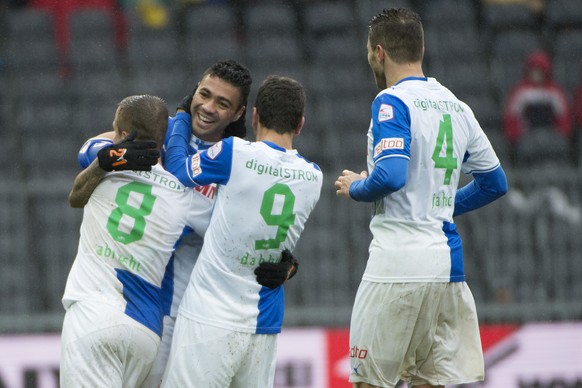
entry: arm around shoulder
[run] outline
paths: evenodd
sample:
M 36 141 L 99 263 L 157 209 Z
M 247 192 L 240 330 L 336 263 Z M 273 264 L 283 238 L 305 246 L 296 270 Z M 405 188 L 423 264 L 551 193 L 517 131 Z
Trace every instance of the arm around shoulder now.
M 92 193 L 104 177 L 106 172 L 101 168 L 99 166 L 97 159 L 94 159 L 88 167 L 77 175 L 74 181 L 72 189 L 69 195 L 69 203 L 72 208 L 81 208 L 86 205 Z

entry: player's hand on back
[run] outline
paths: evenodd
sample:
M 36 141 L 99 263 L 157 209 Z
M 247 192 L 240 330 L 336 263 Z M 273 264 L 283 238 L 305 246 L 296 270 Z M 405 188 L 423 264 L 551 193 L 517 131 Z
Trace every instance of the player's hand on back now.
M 160 154 L 155 141 L 134 141 L 138 131 L 134 131 L 118 143 L 102 148 L 97 155 L 99 165 L 103 170 L 108 171 L 134 170 L 141 171 L 151 171 L 153 165 L 157 164 Z
M 282 250 L 282 258 L 279 263 L 263 262 L 254 271 L 258 283 L 268 288 L 273 289 L 280 286 L 287 280 L 292 278 L 297 273 L 299 262 L 288 249 Z

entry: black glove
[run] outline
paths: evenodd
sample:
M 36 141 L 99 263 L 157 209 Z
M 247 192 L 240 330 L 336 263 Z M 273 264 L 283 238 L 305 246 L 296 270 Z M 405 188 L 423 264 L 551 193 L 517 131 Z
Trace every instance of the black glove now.
M 157 163 L 160 155 L 155 141 L 134 141 L 138 131 L 134 131 L 118 143 L 105 147 L 98 151 L 97 157 L 99 165 L 103 170 L 108 171 L 134 170 L 141 171 L 151 171 L 153 165 Z
M 246 121 L 245 117 L 246 113 L 246 108 L 241 116 L 238 120 L 230 123 L 225 129 L 222 138 L 227 138 L 231 136 L 234 136 L 245 139 L 247 131 L 246 126 Z
M 194 95 L 197 89 L 197 87 L 196 87 L 191 94 L 187 95 L 182 99 L 177 108 L 183 110 L 188 113 L 191 114 L 191 106 L 193 98 Z
M 283 284 L 286 280 L 291 279 L 297 272 L 299 262 L 288 249 L 282 250 L 282 260 L 278 263 L 263 262 L 254 271 L 258 283 L 271 289 L 278 287 Z

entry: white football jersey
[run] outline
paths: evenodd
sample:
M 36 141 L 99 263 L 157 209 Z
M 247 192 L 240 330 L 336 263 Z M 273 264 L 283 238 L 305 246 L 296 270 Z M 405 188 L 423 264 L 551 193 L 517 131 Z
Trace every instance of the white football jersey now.
M 78 252 L 69 275 L 62 302 L 66 309 L 76 301 L 89 300 L 103 302 L 118 308 L 159 335 L 162 329 L 162 278 L 176 242 L 184 230 L 192 203 L 192 192 L 158 164 L 150 172 L 126 171 L 108 173 L 92 194 L 85 208 L 81 226 Z
M 499 161 L 490 143 L 469 107 L 433 78 L 422 78 L 410 77 L 379 93 L 373 102 L 371 123 L 368 133 L 368 168 L 370 173 L 378 161 L 385 158 L 398 157 L 410 159 L 406 184 L 403 188 L 376 202 L 373 217 L 370 225 L 373 237 L 369 250 L 370 255 L 363 279 L 381 282 L 435 282 L 464 281 L 462 244 L 453 221 L 455 196 L 461 172 L 466 174 L 491 171 L 499 166 Z
M 305 160 L 296 151 L 286 150 L 274 144 L 265 142 L 251 142 L 232 137 L 219 142 L 209 149 L 190 158 L 187 168 L 194 184 L 218 183 L 217 197 L 202 249 L 179 309 L 179 314 L 199 322 L 236 331 L 264 334 L 280 333 L 284 308 L 284 288 L 269 289 L 257 283 L 254 269 L 263 261 L 279 262 L 282 250 L 286 248 L 293 250 L 304 227 L 306 220 L 318 201 L 322 185 L 322 173 L 316 165 Z

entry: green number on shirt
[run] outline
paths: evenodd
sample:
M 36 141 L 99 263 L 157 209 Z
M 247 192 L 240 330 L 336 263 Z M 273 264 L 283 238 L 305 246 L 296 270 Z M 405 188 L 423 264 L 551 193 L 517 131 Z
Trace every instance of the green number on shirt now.
M 295 196 L 288 185 L 278 183 L 265 191 L 261 204 L 260 213 L 267 225 L 273 226 L 277 226 L 277 230 L 275 238 L 255 241 L 255 249 L 278 249 L 281 243 L 286 239 L 289 228 L 295 221 L 294 206 L 295 200 Z M 283 202 L 280 213 L 274 213 L 275 196 L 282 196 Z
M 444 184 L 446 185 L 450 184 L 451 177 L 453 172 L 457 167 L 457 158 L 453 156 L 453 135 L 451 122 L 451 118 L 449 114 L 443 114 L 443 121 L 440 121 L 438 136 L 436 141 L 436 145 L 431 159 L 435 162 L 435 168 L 442 168 L 446 170 L 445 173 Z M 443 149 L 443 143 L 445 148 L 445 156 L 441 156 L 441 152 Z
M 115 201 L 118 207 L 113 210 L 108 219 L 107 225 L 107 229 L 113 238 L 117 241 L 126 244 L 139 240 L 143 237 L 146 224 L 145 217 L 151 213 L 156 197 L 150 193 L 153 186 L 137 182 L 132 182 L 120 187 L 116 195 Z M 135 219 L 132 229 L 127 233 L 119 229 L 121 219 L 125 216 Z M 143 195 L 143 199 L 138 209 L 128 203 L 128 201 L 131 191 Z

